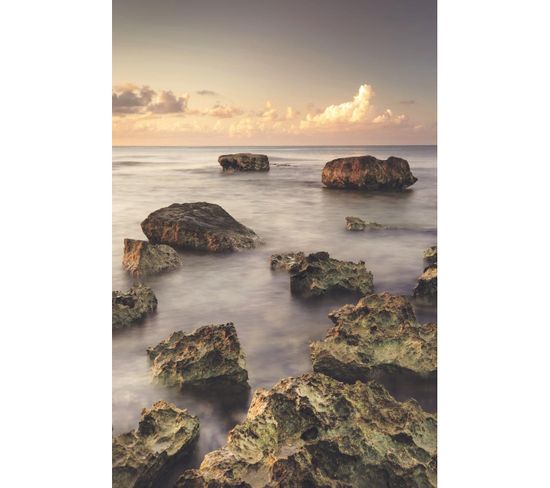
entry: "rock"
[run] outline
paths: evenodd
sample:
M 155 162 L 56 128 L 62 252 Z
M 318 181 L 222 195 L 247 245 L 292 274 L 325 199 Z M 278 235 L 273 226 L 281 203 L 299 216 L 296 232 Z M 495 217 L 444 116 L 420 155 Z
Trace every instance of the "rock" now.
M 373 274 L 367 270 L 363 261 L 357 263 L 332 259 L 327 252 L 319 252 L 310 255 L 293 265 L 290 270 L 290 286 L 292 294 L 306 297 L 320 296 L 331 292 L 340 291 L 364 294 L 373 292 Z
M 232 154 L 219 156 L 218 161 L 224 171 L 270 171 L 268 156 L 262 154 L 242 153 Z
M 276 254 L 271 255 L 271 269 L 279 269 L 287 271 L 290 271 L 294 266 L 298 264 L 305 258 L 305 254 L 302 252 L 288 252 L 290 253 Z
M 232 430 L 224 447 L 206 455 L 199 469 L 186 471 L 176 483 L 176 488 L 283 487 L 291 488 L 306 487 L 333 488 L 378 487 L 428 488 L 436 486 L 437 466 L 437 452 L 436 448 L 437 422 L 435 415 L 424 412 L 414 400 L 399 403 L 381 386 L 375 382 L 344 384 L 322 374 L 310 373 L 297 378 L 288 378 L 281 381 L 270 390 L 260 389 L 256 391 L 245 421 Z
M 239 249 L 254 248 L 258 237 L 254 232 L 237 221 L 219 205 L 205 202 L 192 203 L 174 204 L 151 213 L 141 224 L 144 233 L 153 244 L 166 244 L 178 248 L 185 248 L 215 252 L 232 251 Z
M 361 231 L 365 230 L 366 226 L 366 222 L 359 218 L 357 217 L 349 216 L 345 218 L 346 220 L 346 229 L 349 231 Z
M 433 265 L 437 265 L 437 246 L 432 246 L 424 251 L 424 259 L 428 264 Z
M 141 276 L 174 269 L 178 268 L 182 263 L 181 259 L 177 253 L 172 247 L 162 244 L 155 245 L 142 240 L 124 239 L 124 247 L 123 264 L 124 268 L 135 276 Z
M 112 488 L 153 488 L 158 486 L 157 481 L 174 462 L 190 452 L 199 433 L 199 420 L 188 412 L 164 401 L 158 401 L 149 409 L 144 409 L 137 429 L 113 438 L 112 445 Z
M 147 314 L 156 310 L 157 306 L 157 299 L 152 290 L 148 287 L 138 282 L 126 292 L 118 291 L 112 291 L 112 328 L 117 329 L 125 327 L 144 318 Z
M 400 373 L 416 375 L 420 378 L 435 378 L 437 370 L 437 328 L 435 324 L 419 325 L 411 305 L 405 298 L 387 293 L 378 293 L 361 298 L 356 305 L 346 305 L 328 315 L 335 325 L 329 330 L 325 339 L 310 344 L 313 370 L 346 382 L 365 381 L 371 379 L 379 379 L 385 375 Z
M 181 331 L 174 333 L 155 347 L 148 348 L 147 352 L 152 362 L 152 370 L 154 378 L 165 384 L 172 385 L 194 385 L 208 383 L 246 383 L 248 379 L 248 374 L 245 368 L 245 357 L 241 349 L 235 328 L 233 323 L 203 326 L 188 334 Z
M 415 297 L 421 298 L 425 299 L 429 301 L 435 301 L 437 298 L 437 264 L 429 265 L 429 266 L 425 268 L 423 274 L 418 278 L 418 282 L 413 292 Z
M 382 191 L 401 191 L 414 184 L 418 179 L 411 174 L 409 164 L 406 160 L 395 157 L 390 157 L 386 160 L 380 160 L 372 156 L 338 158 L 325 164 L 322 175 L 322 183 L 329 188 L 350 189 L 355 189 L 369 191 L 377 190 Z

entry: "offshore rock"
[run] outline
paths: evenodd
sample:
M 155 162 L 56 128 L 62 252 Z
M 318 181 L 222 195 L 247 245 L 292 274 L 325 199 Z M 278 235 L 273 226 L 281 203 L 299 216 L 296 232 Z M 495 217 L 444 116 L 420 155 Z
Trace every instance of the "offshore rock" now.
M 432 246 L 424 251 L 424 259 L 428 264 L 433 265 L 437 265 L 437 246 Z
M 278 269 L 288 271 L 290 271 L 294 266 L 299 264 L 305 258 L 305 254 L 302 252 L 288 252 L 290 253 L 276 254 L 271 255 L 270 262 L 271 269 L 275 270 Z
M 313 342 L 310 347 L 313 366 L 313 370 L 346 382 L 364 381 L 398 373 L 411 374 L 421 378 L 435 378 L 437 370 L 437 326 L 433 324 L 420 325 L 417 321 L 411 305 L 405 298 L 387 293 L 378 293 L 361 298 L 356 305 L 346 305 L 328 315 L 335 324 L 328 332 L 325 340 Z
M 345 218 L 346 220 L 346 229 L 349 231 L 361 231 L 365 230 L 367 223 L 358 217 L 349 216 Z
M 165 384 L 172 385 L 198 385 L 207 383 L 220 384 L 242 384 L 247 382 L 248 374 L 245 368 L 245 357 L 241 349 L 235 328 L 233 323 L 203 326 L 188 334 L 181 331 L 174 333 L 155 347 L 148 348 L 147 352 L 152 362 L 152 370 L 154 378 Z
M 188 412 L 164 401 L 158 401 L 149 409 L 144 409 L 137 429 L 113 438 L 112 445 L 112 488 L 154 488 L 157 484 L 157 480 L 165 473 L 165 469 L 190 452 L 199 433 L 199 420 Z
M 176 484 L 176 488 L 252 488 L 261 487 L 312 488 L 316 487 L 331 488 L 377 487 L 430 488 L 436 486 L 437 453 L 436 448 L 437 419 L 434 415 L 424 412 L 414 400 L 399 403 L 381 386 L 375 382 L 344 384 L 322 374 L 310 373 L 297 378 L 283 379 L 270 390 L 260 389 L 256 391 L 245 421 L 230 432 L 226 446 L 206 455 L 199 469 L 186 471 Z
M 138 282 L 126 292 L 118 291 L 112 291 L 112 329 L 118 329 L 129 326 L 133 323 L 141 320 L 149 313 L 157 309 L 157 299 L 152 290 L 148 287 Z
M 160 272 L 175 269 L 181 266 L 182 260 L 173 248 L 164 244 L 151 244 L 146 241 L 130 239 L 125 238 L 124 241 L 124 246 L 123 265 L 125 269 L 135 276 L 141 276 Z
M 224 171 L 270 171 L 268 156 L 262 154 L 242 153 L 236 153 L 238 154 L 221 155 L 218 159 L 219 164 L 221 165 Z
M 142 229 L 149 240 L 154 244 L 166 244 L 178 248 L 185 248 L 215 252 L 231 251 L 255 247 L 258 237 L 253 231 L 236 220 L 219 205 L 205 202 L 174 204 L 151 213 L 141 224 Z
M 435 301 L 437 298 L 437 264 L 429 266 L 425 268 L 423 273 L 418 279 L 417 285 L 414 290 L 414 297 L 421 298 L 430 301 Z
M 326 163 L 322 173 L 322 183 L 329 188 L 350 189 L 355 189 L 369 191 L 401 191 L 414 184 L 418 180 L 411 172 L 409 164 L 406 160 L 395 157 L 390 157 L 386 160 L 380 160 L 372 156 L 361 156 L 359 157 L 349 157 L 336 159 Z
M 373 274 L 367 270 L 363 261 L 357 263 L 346 261 L 342 261 L 331 258 L 327 252 L 317 252 L 309 255 L 290 268 L 290 286 L 292 294 L 308 298 L 308 297 L 319 296 L 338 291 L 365 294 L 373 292 Z

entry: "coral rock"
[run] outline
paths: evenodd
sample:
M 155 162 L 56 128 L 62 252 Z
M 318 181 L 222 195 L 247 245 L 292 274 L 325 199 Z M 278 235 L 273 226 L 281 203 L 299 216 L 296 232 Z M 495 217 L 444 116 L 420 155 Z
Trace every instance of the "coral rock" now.
M 418 278 L 418 282 L 414 290 L 414 297 L 421 298 L 430 301 L 435 301 L 437 298 L 437 264 L 431 265 L 425 268 L 423 274 Z
M 271 265 L 271 269 L 279 269 L 289 271 L 296 265 L 297 265 L 305 258 L 305 254 L 302 252 L 288 252 L 290 253 L 276 254 L 272 254 L 270 261 Z
M 437 265 L 437 246 L 432 246 L 424 251 L 424 259 L 428 264 L 433 265 L 433 264 Z
M 116 291 L 112 291 L 112 328 L 117 329 L 125 327 L 144 318 L 147 314 L 156 310 L 158 302 L 151 288 L 139 283 L 135 285 L 126 292 Z
M 155 245 L 142 240 L 124 239 L 124 247 L 123 264 L 124 268 L 135 276 L 141 276 L 174 269 L 178 268 L 182 263 L 181 259 L 177 253 L 172 247 L 162 244 Z
M 236 153 L 238 154 L 221 155 L 218 159 L 219 164 L 221 165 L 224 171 L 270 171 L 268 156 L 262 154 L 242 153 Z

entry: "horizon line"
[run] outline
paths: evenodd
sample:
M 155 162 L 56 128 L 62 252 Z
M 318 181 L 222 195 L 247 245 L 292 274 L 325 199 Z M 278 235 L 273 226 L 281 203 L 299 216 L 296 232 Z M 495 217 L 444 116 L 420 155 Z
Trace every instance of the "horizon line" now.
M 437 144 L 344 144 L 322 145 L 266 145 L 234 145 L 228 144 L 230 145 L 112 145 L 111 148 L 124 148 L 139 147 L 164 148 L 168 147 L 181 148 L 211 148 L 220 147 L 248 147 L 252 148 L 267 147 L 368 147 L 390 147 L 388 146 L 397 147 L 437 147 Z

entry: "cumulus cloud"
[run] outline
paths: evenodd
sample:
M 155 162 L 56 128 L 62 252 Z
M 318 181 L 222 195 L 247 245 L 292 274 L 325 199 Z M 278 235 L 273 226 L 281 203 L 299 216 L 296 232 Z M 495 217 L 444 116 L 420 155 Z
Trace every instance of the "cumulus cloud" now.
M 202 115 L 207 115 L 219 118 L 229 118 L 243 114 L 243 110 L 237 107 L 226 105 L 221 104 L 217 103 L 212 107 L 201 112 Z
M 180 97 L 175 96 L 172 91 L 162 91 L 158 97 L 157 101 L 148 105 L 147 107 L 148 111 L 158 114 L 175 113 L 181 113 L 186 111 L 189 95 L 185 95 Z
M 203 89 L 204 90 L 199 90 L 195 92 L 197 95 L 204 96 L 221 96 L 216 92 L 211 90 Z
M 408 117 L 404 114 L 394 115 L 391 109 L 386 109 L 383 113 L 375 117 L 372 122 L 375 124 L 384 124 L 401 125 L 408 121 Z
M 186 112 L 189 97 L 188 95 L 178 96 L 174 95 L 172 91 L 168 90 L 164 90 L 159 93 L 147 86 L 139 87 L 130 83 L 121 85 L 115 87 L 112 94 L 112 106 L 113 114 L 123 115 L 126 114 L 138 114 L 151 113 L 158 114 L 181 113 Z
M 278 112 L 273 106 L 272 102 L 268 100 L 265 105 L 265 110 L 260 113 L 260 117 L 265 121 L 273 121 L 278 120 L 279 116 Z

